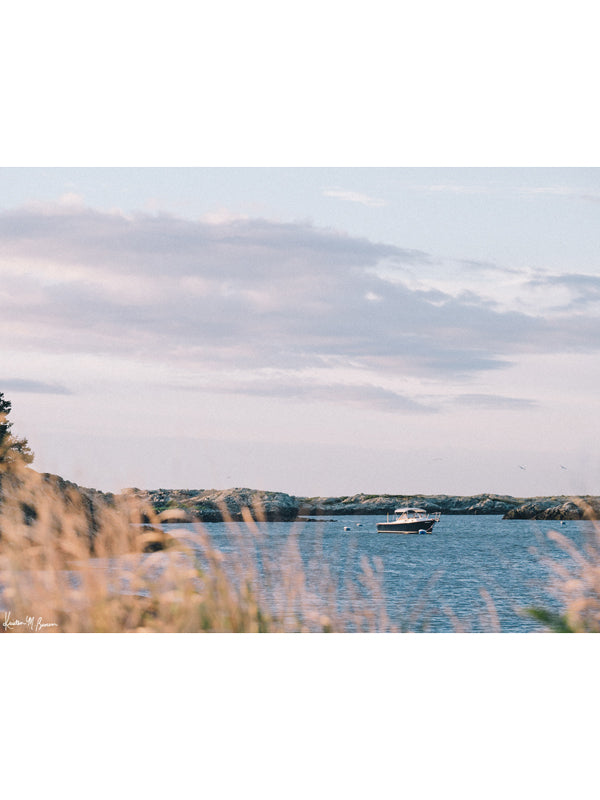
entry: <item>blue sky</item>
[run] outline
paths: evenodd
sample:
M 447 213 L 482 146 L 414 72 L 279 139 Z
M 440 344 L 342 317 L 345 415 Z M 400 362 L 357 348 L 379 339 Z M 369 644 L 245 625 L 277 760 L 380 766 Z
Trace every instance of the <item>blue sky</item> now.
M 38 467 L 87 485 L 114 490 L 127 486 L 203 488 L 245 485 L 304 494 L 348 494 L 356 492 L 505 492 L 518 495 L 598 491 L 598 460 L 589 445 L 596 432 L 595 396 L 598 379 L 600 276 L 600 169 L 503 169 L 365 168 L 29 169 L 0 169 L 0 252 L 3 353 L 0 374 L 3 392 L 13 401 L 15 429 L 29 437 Z

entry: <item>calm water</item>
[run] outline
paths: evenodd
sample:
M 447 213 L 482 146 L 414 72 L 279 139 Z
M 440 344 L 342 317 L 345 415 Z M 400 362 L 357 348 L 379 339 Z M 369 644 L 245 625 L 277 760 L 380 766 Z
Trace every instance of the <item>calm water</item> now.
M 318 608 L 323 596 L 334 593 L 340 611 L 345 612 L 359 592 L 368 611 L 377 608 L 377 592 L 363 588 L 364 564 L 370 564 L 380 576 L 385 609 L 394 628 L 437 632 L 493 630 L 495 613 L 502 632 L 527 632 L 544 630 L 536 621 L 522 615 L 522 610 L 529 606 L 559 607 L 550 587 L 552 572 L 543 557 L 570 563 L 563 549 L 546 538 L 549 530 L 558 530 L 580 547 L 593 530 L 592 523 L 569 521 L 565 523 L 521 520 L 504 521 L 500 516 L 443 516 L 431 535 L 377 534 L 375 526 L 384 516 L 336 517 L 334 521 L 259 524 L 260 535 L 254 537 L 244 525 L 215 523 L 205 526 L 214 547 L 223 552 L 226 560 L 248 547 L 269 555 L 262 562 L 272 561 L 285 572 L 286 565 L 297 569 L 300 559 L 306 575 L 306 581 Z M 164 526 L 171 531 L 194 526 Z

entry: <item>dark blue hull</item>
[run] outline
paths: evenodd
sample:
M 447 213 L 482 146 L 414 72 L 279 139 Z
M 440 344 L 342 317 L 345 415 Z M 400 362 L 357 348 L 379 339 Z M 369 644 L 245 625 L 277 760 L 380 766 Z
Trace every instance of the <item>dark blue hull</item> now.
M 382 523 L 377 523 L 377 531 L 380 532 L 414 534 L 418 534 L 420 530 L 431 533 L 436 520 L 429 518 L 411 521 L 394 521 Z

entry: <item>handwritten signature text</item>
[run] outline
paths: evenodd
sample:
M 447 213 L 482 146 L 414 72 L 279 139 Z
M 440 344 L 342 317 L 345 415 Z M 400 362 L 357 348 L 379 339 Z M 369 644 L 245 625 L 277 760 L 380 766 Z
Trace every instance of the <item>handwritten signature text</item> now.
M 58 624 L 53 622 L 43 622 L 43 617 L 26 616 L 24 620 L 13 618 L 12 619 L 10 610 L 9 612 L 4 611 L 4 616 L 3 627 L 5 631 L 9 631 L 19 628 L 35 632 L 39 632 L 48 628 L 58 627 Z

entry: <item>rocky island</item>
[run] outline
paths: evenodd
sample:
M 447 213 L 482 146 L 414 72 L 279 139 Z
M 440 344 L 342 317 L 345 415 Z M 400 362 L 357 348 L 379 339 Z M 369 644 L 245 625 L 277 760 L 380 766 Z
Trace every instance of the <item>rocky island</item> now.
M 421 507 L 445 515 L 500 515 L 505 519 L 540 519 L 551 520 L 600 519 L 600 497 L 588 496 L 577 498 L 562 496 L 521 498 L 487 493 L 467 496 L 441 495 L 377 495 L 361 493 L 349 496 L 321 497 L 294 496 L 286 493 L 244 488 L 218 489 L 129 489 L 118 495 L 79 486 L 58 476 L 45 473 L 39 476 L 43 484 L 67 501 L 67 507 L 76 501 L 87 521 L 87 528 L 92 536 L 102 510 L 128 498 L 133 500 L 138 508 L 147 510 L 141 517 L 140 522 L 152 522 L 157 515 L 162 522 L 219 522 L 224 520 L 243 521 L 248 512 L 256 520 L 277 521 L 308 520 L 326 516 L 363 515 L 386 515 L 403 506 Z M 25 517 L 35 518 L 36 510 L 24 504 L 23 511 Z
M 255 519 L 290 521 L 297 519 L 339 515 L 385 515 L 402 506 L 415 506 L 449 515 L 500 515 L 506 519 L 600 519 L 600 497 L 571 498 L 566 496 L 519 498 L 506 495 L 482 494 L 471 496 L 433 495 L 382 495 L 360 494 L 332 497 L 308 497 L 294 496 L 281 492 L 274 492 L 244 488 L 234 488 L 226 490 L 201 489 L 195 490 L 128 490 L 159 513 L 163 521 L 191 521 L 214 522 L 228 518 L 235 521 L 243 520 L 243 508 L 249 509 Z

